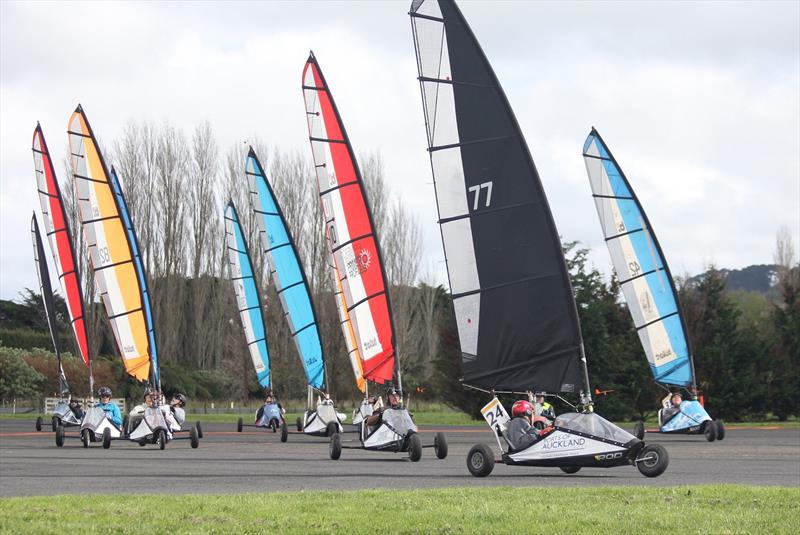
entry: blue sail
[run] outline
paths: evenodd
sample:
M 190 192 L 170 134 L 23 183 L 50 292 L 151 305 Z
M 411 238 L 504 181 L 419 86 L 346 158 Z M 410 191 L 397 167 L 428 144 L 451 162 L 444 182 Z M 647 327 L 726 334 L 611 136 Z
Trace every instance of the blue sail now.
M 110 174 L 110 179 L 113 191 L 118 201 L 121 217 L 128 236 L 137 277 L 142 291 L 142 300 L 148 337 L 149 351 L 151 358 L 151 367 L 154 386 L 160 390 L 160 371 L 158 363 L 157 348 L 154 332 L 154 324 L 148 286 L 141 256 L 140 248 L 125 199 L 115 170 L 112 166 Z
M 688 387 L 695 386 L 693 363 L 683 316 L 674 283 L 663 253 L 645 213 L 629 182 L 596 130 L 592 129 L 583 147 L 583 154 L 597 210 L 615 270 L 655 380 L 662 384 Z
M 297 249 L 275 195 L 266 177 L 263 169 L 252 147 L 247 157 L 246 172 L 250 188 L 250 202 L 257 217 L 260 244 L 263 251 L 267 254 L 277 292 L 304 368 L 308 384 L 318 389 L 322 388 L 325 377 L 322 346 L 315 313 L 307 280 L 298 255 Z
M 253 270 L 251 258 L 246 240 L 240 224 L 237 212 L 232 202 L 228 202 L 225 213 L 226 245 L 230 268 L 230 277 L 234 287 L 238 308 L 248 347 L 258 380 L 262 387 L 271 388 L 271 380 L 268 347 L 266 337 L 266 328 L 260 294 Z

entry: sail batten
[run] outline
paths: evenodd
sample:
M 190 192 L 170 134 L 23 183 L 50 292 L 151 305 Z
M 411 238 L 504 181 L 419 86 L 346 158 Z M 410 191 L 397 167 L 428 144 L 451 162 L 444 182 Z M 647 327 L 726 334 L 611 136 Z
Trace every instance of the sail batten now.
M 515 391 L 538 389 L 556 392 L 589 392 L 579 322 L 559 236 L 540 180 L 519 126 L 496 76 L 465 19 L 452 0 L 414 0 L 410 11 L 428 148 L 434 180 L 439 222 L 462 354 L 463 382 L 480 388 Z
M 605 238 L 620 285 L 655 380 L 667 385 L 695 387 L 695 380 L 690 345 L 674 282 L 662 251 L 646 215 L 627 178 L 599 134 L 593 128 L 583 147 L 583 154 L 595 204 Z
M 144 292 L 137 269 L 136 249 L 125 223 L 127 216 L 115 191 L 114 180 L 106 165 L 94 134 L 82 108 L 78 106 L 70 119 L 68 131 L 72 168 L 80 220 L 89 255 L 90 265 L 95 276 L 95 283 L 107 314 L 118 350 L 128 374 L 141 382 L 150 380 L 152 357 Z
M 341 323 L 349 354 L 357 356 L 361 360 L 352 364 L 361 389 L 361 377 L 379 383 L 388 383 L 396 380 L 401 388 L 390 297 L 382 257 L 360 171 L 345 129 L 327 83 L 316 59 L 312 52 L 303 70 L 302 83 L 310 141 L 325 224 L 325 232 L 331 256 Z M 352 347 L 358 347 L 357 354 L 352 351 Z
M 272 383 L 266 325 L 264 317 L 261 295 L 254 271 L 248 245 L 235 207 L 232 201 L 227 204 L 224 217 L 226 236 L 226 246 L 230 269 L 229 276 L 232 282 L 246 342 L 259 384 L 265 388 L 271 388 Z
M 297 248 L 274 191 L 254 150 L 251 148 L 247 158 L 246 169 L 249 181 L 250 203 L 257 216 L 259 243 L 268 260 L 273 272 L 273 280 L 293 339 L 302 363 L 308 384 L 320 390 L 325 385 L 325 370 L 322 344 L 317 323 L 317 319 L 307 278 L 298 253 Z

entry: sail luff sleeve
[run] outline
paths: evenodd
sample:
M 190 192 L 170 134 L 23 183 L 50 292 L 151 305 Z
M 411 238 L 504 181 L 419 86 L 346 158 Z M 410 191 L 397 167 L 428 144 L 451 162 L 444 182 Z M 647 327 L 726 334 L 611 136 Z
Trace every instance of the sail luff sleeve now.
M 250 189 L 250 203 L 257 216 L 260 245 L 269 258 L 269 263 L 274 271 L 273 280 L 293 338 L 305 372 L 308 384 L 318 389 L 323 387 L 325 380 L 323 353 L 316 314 L 306 276 L 295 243 L 275 194 L 255 153 L 251 148 L 245 165 Z
M 662 251 L 644 211 L 629 182 L 598 133 L 593 128 L 584 145 L 583 155 L 598 215 L 614 267 L 641 343 L 655 379 L 664 384 L 690 386 L 695 384 L 689 344 L 676 290 Z
M 539 176 L 511 108 L 482 50 L 454 2 L 429 0 L 412 2 L 411 17 L 426 128 L 442 237 L 460 341 L 465 383 L 489 389 L 516 390 L 539 389 L 557 392 L 576 392 L 587 389 L 581 374 L 581 335 L 572 291 L 560 241 Z
M 303 89 L 310 140 L 326 227 L 325 231 L 335 267 L 342 285 L 342 292 L 361 358 L 365 378 L 380 383 L 388 383 L 394 379 L 397 360 L 389 291 L 378 242 L 358 166 L 345 130 L 325 79 L 315 58 L 311 54 L 303 70 Z
M 259 384 L 265 388 L 271 387 L 270 363 L 267 339 L 267 331 L 263 313 L 261 294 L 255 277 L 248 245 L 241 226 L 235 206 L 229 201 L 225 211 L 226 246 L 230 269 L 230 276 L 234 290 L 246 341 Z
M 59 281 L 67 307 L 71 326 L 80 355 L 85 365 L 89 364 L 90 358 L 85 320 L 85 309 L 78 264 L 68 220 L 64 207 L 63 199 L 41 126 L 38 123 L 33 135 L 32 148 L 38 193 L 44 222 L 44 226 Z
M 122 219 L 120 206 L 112 187 L 109 173 L 96 139 L 82 108 L 79 106 L 70 118 L 68 130 L 69 144 L 80 219 L 91 267 L 94 273 L 96 286 L 106 311 L 119 353 L 129 375 L 140 381 L 148 381 L 150 373 L 151 359 L 149 352 L 149 338 L 140 284 L 136 271 L 132 246 Z

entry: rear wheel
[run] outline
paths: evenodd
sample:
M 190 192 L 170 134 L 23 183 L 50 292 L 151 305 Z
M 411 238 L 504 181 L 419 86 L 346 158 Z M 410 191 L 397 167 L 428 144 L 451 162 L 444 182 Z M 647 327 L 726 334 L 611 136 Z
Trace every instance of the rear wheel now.
M 302 421 L 301 417 L 298 417 L 296 420 L 296 428 L 298 432 L 301 432 L 303 429 Z
M 334 434 L 338 433 L 338 427 L 336 423 L 334 422 L 329 422 L 326 427 L 326 436 L 330 437 Z
M 89 429 L 85 429 L 81 431 L 81 438 L 83 445 L 84 448 L 88 448 L 91 441 L 91 434 L 90 436 L 91 431 Z
M 190 442 L 191 448 L 196 449 L 199 445 L 199 435 L 197 426 L 190 428 Z
M 51 421 L 52 430 L 55 431 L 59 425 L 62 425 L 61 419 L 57 417 L 53 417 Z
M 717 429 L 714 421 L 709 420 L 705 422 L 704 429 L 704 434 L 707 441 L 712 442 L 717 439 Z
M 237 432 L 242 432 L 243 426 L 243 419 L 241 418 L 239 418 L 237 422 Z
M 282 422 L 280 426 L 281 432 L 281 436 L 280 438 L 281 442 L 287 442 L 288 438 L 288 427 L 285 421 L 283 422 Z
M 477 444 L 470 449 L 467 458 L 467 466 L 470 473 L 476 477 L 486 477 L 492 472 L 495 462 L 494 455 L 489 447 L 484 444 Z
M 197 432 L 198 439 L 202 439 L 203 437 L 203 431 L 200 423 L 199 421 L 195 423 L 195 428 Z
M 409 459 L 413 462 L 417 462 L 421 459 L 422 455 L 422 446 L 420 438 L 418 434 L 414 433 L 409 438 L 409 447 L 408 445 Z
M 111 445 L 111 434 L 110 429 L 106 428 L 103 432 L 102 439 L 102 445 L 104 449 L 109 449 Z
M 641 441 L 644 437 L 645 431 L 644 427 L 644 423 L 640 421 L 639 421 L 635 423 L 633 430 L 633 435 Z
M 166 446 L 167 441 L 166 438 L 166 432 L 162 429 L 160 429 L 156 431 L 156 442 L 158 445 L 160 450 L 164 450 Z
M 330 437 L 329 450 L 329 455 L 332 460 L 337 460 L 340 458 L 342 450 L 341 438 L 340 434 L 336 433 Z
M 434 450 L 435 454 L 438 459 L 446 459 L 448 452 L 448 445 L 446 436 L 443 432 L 438 432 L 434 438 Z
M 726 430 L 724 424 L 722 420 L 715 420 L 714 422 L 715 424 L 717 436 L 717 440 L 723 440 L 725 437 Z
M 64 427 L 59 425 L 56 429 L 55 434 L 55 442 L 58 448 L 63 447 L 64 441 L 64 437 L 65 431 Z
M 564 472 L 568 474 L 574 474 L 578 472 L 581 468 L 580 466 L 560 466 L 559 468 Z
M 669 458 L 666 450 L 660 444 L 649 444 L 642 449 L 637 460 L 637 467 L 641 474 L 647 477 L 655 477 L 659 476 L 667 469 L 669 462 Z
M 35 424 L 35 427 L 36 431 L 41 431 L 42 429 L 43 420 L 42 417 L 37 417 Z

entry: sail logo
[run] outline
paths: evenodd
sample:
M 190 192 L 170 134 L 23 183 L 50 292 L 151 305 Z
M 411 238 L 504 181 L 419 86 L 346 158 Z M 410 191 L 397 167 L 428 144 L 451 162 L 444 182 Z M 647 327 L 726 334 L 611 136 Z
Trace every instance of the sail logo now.
M 359 277 L 360 275 L 368 270 L 372 263 L 372 256 L 370 251 L 363 248 L 356 254 L 354 252 L 351 248 L 348 248 L 343 251 L 343 258 L 348 277 L 353 278 Z
M 667 348 L 655 354 L 654 357 L 656 364 L 666 360 L 674 360 L 671 358 L 674 354 L 671 348 Z

